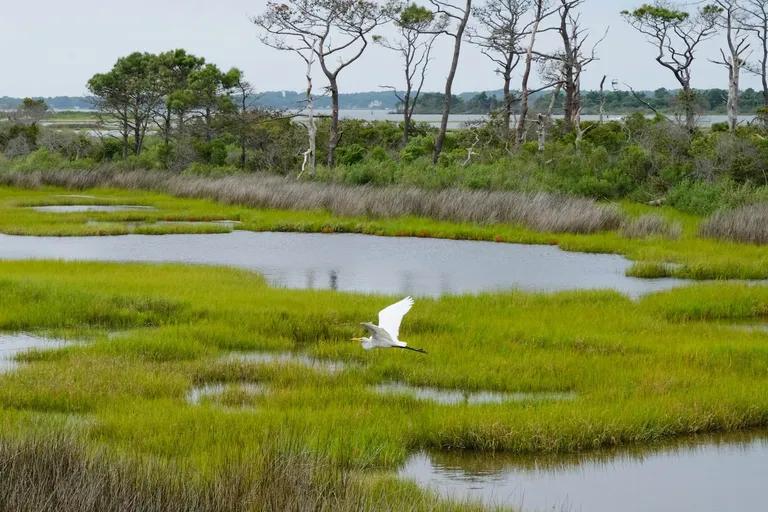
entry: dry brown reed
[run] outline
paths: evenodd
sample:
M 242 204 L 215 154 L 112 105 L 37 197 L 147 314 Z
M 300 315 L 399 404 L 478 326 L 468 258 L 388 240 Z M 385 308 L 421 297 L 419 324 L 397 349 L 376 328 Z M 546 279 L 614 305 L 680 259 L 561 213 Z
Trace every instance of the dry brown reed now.
M 519 224 L 538 231 L 584 233 L 618 229 L 623 221 L 623 215 L 618 207 L 599 203 L 590 199 L 555 194 L 453 189 L 433 190 L 399 187 L 348 186 L 337 184 L 300 181 L 273 175 L 237 175 L 217 178 L 188 176 L 154 171 L 122 171 L 95 170 L 91 171 L 75 171 L 8 173 L 0 174 L 0 183 L 31 188 L 46 185 L 52 185 L 78 189 L 101 186 L 159 191 L 181 197 L 211 199 L 224 203 L 260 208 L 326 210 L 340 216 L 368 216 L 376 218 L 387 218 L 403 216 L 421 216 L 444 221 L 478 223 L 482 224 L 499 223 Z
M 716 212 L 702 223 L 700 229 L 700 234 L 705 237 L 755 244 L 768 244 L 768 203 L 756 203 L 731 210 L 722 210 Z
M 678 222 L 671 222 L 658 214 L 645 214 L 635 218 L 624 222 L 621 229 L 621 235 L 627 238 L 636 239 L 654 237 L 658 237 L 670 239 L 678 239 L 682 233 L 682 225 Z

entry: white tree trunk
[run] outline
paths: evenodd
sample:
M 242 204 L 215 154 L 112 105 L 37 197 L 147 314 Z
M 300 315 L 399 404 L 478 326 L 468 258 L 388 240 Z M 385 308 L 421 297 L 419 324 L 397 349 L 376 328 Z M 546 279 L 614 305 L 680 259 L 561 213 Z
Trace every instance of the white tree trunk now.
M 307 61 L 306 79 L 307 83 L 306 96 L 308 119 L 307 122 L 308 144 L 308 148 L 304 155 L 300 177 L 305 171 L 309 165 L 309 173 L 313 178 L 316 174 L 316 142 L 317 128 L 314 115 L 314 102 L 312 94 L 312 76 L 311 72 L 315 56 L 312 51 Z
M 739 102 L 739 89 L 740 71 L 741 63 L 739 57 L 732 55 L 729 70 L 729 88 L 727 106 L 728 123 L 729 129 L 732 132 L 736 130 L 738 124 Z

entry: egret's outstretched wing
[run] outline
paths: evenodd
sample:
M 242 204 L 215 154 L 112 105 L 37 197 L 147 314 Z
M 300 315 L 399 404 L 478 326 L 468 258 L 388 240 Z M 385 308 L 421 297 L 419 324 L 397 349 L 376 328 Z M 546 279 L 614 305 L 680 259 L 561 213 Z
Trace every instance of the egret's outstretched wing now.
M 399 331 L 402 320 L 404 316 L 412 307 L 414 303 L 413 298 L 409 296 L 400 301 L 385 308 L 379 312 L 379 326 L 387 331 L 394 340 L 399 340 Z
M 393 346 L 396 344 L 390 334 L 384 329 L 371 323 L 366 322 L 360 324 L 368 330 L 371 336 L 371 341 L 374 346 L 381 347 L 388 347 Z

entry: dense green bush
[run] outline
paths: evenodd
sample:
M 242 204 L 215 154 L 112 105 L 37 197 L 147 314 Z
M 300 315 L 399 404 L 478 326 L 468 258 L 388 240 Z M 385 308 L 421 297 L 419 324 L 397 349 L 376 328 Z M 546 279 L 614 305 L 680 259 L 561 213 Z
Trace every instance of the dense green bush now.
M 438 165 L 432 165 L 436 129 L 420 122 L 413 126 L 407 144 L 403 144 L 402 123 L 354 120 L 341 120 L 341 137 L 334 169 L 326 166 L 329 119 L 318 117 L 317 152 L 318 171 L 315 179 L 348 184 L 380 186 L 398 184 L 431 189 L 450 188 L 559 192 L 608 200 L 627 198 L 643 202 L 664 202 L 685 211 L 706 214 L 721 208 L 731 208 L 768 198 L 768 132 L 763 124 L 742 125 L 732 133 L 720 125 L 691 132 L 664 117 L 648 118 L 637 112 L 622 121 L 582 122 L 580 139 L 573 133 L 565 134 L 561 121 L 551 123 L 542 149 L 534 127 L 529 128 L 528 140 L 516 148 L 498 119 L 449 132 Z M 246 125 L 226 118 L 217 121 L 208 132 L 198 126 L 191 127 L 187 134 L 164 140 L 159 133 L 149 134 L 139 155 L 124 156 L 124 140 L 111 137 L 94 138 L 75 131 L 50 130 L 32 125 L 0 123 L 0 167 L 21 170 L 69 169 L 103 166 L 112 169 L 162 169 L 182 173 L 217 175 L 237 171 L 297 174 L 307 147 L 306 126 L 289 118 L 254 111 Z

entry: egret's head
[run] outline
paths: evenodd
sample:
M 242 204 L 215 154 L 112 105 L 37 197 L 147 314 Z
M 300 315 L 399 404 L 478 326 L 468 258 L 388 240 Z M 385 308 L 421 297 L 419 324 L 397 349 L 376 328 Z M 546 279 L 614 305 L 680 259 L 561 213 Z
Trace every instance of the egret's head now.
M 360 343 L 364 343 L 369 340 L 369 338 L 361 337 L 355 337 L 357 338 L 352 338 L 351 341 L 352 341 Z

